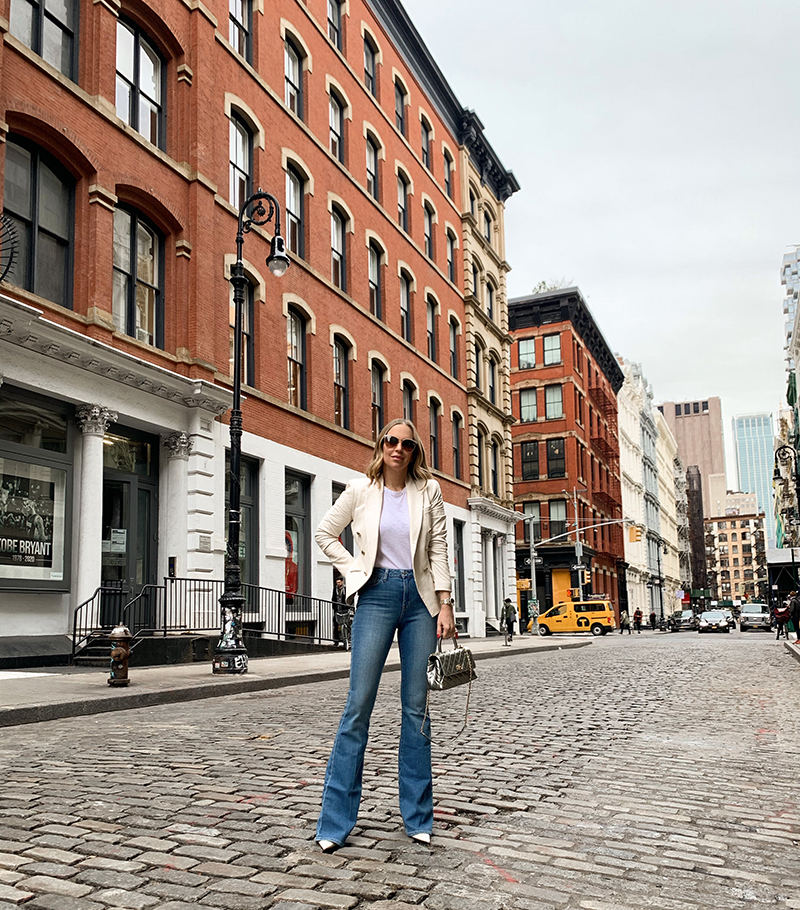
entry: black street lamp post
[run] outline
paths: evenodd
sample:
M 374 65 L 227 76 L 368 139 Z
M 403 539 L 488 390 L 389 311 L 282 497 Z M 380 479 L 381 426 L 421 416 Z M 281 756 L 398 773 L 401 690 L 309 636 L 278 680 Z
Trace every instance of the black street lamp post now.
M 248 668 L 248 655 L 242 636 L 242 613 L 244 602 L 241 585 L 241 570 L 239 549 L 241 520 L 240 497 L 240 482 L 242 415 L 241 407 L 242 335 L 243 311 L 247 281 L 244 273 L 243 254 L 244 235 L 252 230 L 253 226 L 260 226 L 274 220 L 275 230 L 266 264 L 275 277 L 282 277 L 290 265 L 280 227 L 280 205 L 275 197 L 260 189 L 245 201 L 239 212 L 236 242 L 237 256 L 231 279 L 233 287 L 235 318 L 234 331 L 233 400 L 230 421 L 230 453 L 228 535 L 225 565 L 224 592 L 220 598 L 221 634 L 216 646 L 213 661 L 213 673 L 244 674 Z
M 791 478 L 793 481 L 795 492 L 795 496 L 794 519 L 800 518 L 800 471 L 798 471 L 798 459 L 797 452 L 793 446 L 784 444 L 778 447 L 775 451 L 775 456 L 773 480 L 778 483 L 784 479 L 780 468 L 779 463 L 788 464 L 791 460 L 792 464 L 792 473 Z M 796 524 L 792 536 L 792 544 L 796 543 L 797 526 Z
M 662 547 L 665 555 L 670 551 L 666 542 L 663 538 L 657 537 L 657 556 L 658 578 L 659 599 L 660 611 L 660 622 L 664 623 L 663 585 L 663 580 L 661 568 L 661 559 Z

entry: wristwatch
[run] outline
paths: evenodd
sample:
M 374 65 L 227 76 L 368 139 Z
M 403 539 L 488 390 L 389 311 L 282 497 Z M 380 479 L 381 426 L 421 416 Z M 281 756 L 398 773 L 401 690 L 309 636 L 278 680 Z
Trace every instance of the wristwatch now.
M 440 599 L 440 606 L 448 606 L 446 605 L 454 606 L 456 600 L 452 596 L 445 599 Z

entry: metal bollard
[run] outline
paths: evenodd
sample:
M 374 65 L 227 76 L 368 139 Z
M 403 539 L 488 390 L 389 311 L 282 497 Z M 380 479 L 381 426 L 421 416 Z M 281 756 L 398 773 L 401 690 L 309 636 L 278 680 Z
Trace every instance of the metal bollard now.
M 112 650 L 110 657 L 110 675 L 107 682 L 111 686 L 125 686 L 129 684 L 128 672 L 129 666 L 131 633 L 128 628 L 123 625 L 118 625 L 110 634 Z

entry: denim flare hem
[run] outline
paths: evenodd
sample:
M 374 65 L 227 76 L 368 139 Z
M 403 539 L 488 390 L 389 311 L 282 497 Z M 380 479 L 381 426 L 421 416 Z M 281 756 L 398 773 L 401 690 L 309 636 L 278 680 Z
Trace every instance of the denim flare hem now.
M 385 662 L 396 631 L 400 655 L 402 716 L 398 762 L 399 801 L 405 829 L 408 835 L 433 832 L 433 800 L 430 740 L 421 732 L 427 695 L 426 661 L 436 646 L 436 618 L 431 615 L 418 593 L 412 570 L 376 569 L 360 595 L 352 629 L 352 648 L 349 692 L 326 771 L 321 808 L 315 839 L 332 841 L 342 846 L 356 824 L 362 791 L 363 766 L 371 716 Z M 430 721 L 425 719 L 426 732 L 430 735 Z

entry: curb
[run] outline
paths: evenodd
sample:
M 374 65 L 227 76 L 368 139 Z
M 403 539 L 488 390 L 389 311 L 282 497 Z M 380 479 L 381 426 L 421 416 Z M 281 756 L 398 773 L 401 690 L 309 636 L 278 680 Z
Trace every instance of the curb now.
M 222 677 L 213 682 L 173 689 L 144 691 L 126 690 L 125 693 L 75 701 L 36 704 L 0 709 L 0 728 L 36 723 L 71 717 L 83 716 L 249 693 L 346 678 L 350 675 L 348 669 L 310 671 L 302 674 L 270 678 Z M 478 661 L 509 656 L 585 647 L 591 644 L 589 640 L 557 644 L 539 645 L 534 649 L 473 653 L 474 659 Z M 400 669 L 399 660 L 385 666 L 384 672 L 395 672 Z
M 797 643 L 786 641 L 785 640 L 784 645 L 785 648 L 796 661 L 800 662 L 800 642 Z

